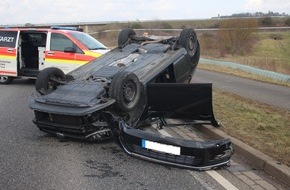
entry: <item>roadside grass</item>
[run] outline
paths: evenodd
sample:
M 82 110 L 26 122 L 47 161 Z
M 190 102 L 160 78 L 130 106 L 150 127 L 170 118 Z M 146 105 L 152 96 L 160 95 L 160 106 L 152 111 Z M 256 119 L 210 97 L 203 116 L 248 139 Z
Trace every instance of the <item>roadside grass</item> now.
M 273 32 L 260 32 L 256 33 L 257 38 L 260 40 L 258 44 L 256 46 L 253 53 L 251 54 L 254 56 L 261 56 L 261 57 L 266 55 L 269 57 L 273 57 L 279 59 L 279 58 L 284 59 L 290 61 L 290 52 L 289 54 L 290 44 L 290 35 L 289 31 L 279 31 L 275 32 L 271 31 Z M 290 62 L 286 63 L 290 66 Z
M 230 135 L 257 149 L 265 154 L 290 167 L 290 113 L 289 111 L 276 108 L 254 101 L 226 92 L 221 91 L 214 89 L 213 92 L 213 107 L 215 116 L 222 126 L 221 130 Z
M 290 75 L 290 35 L 289 31 L 269 31 L 271 32 L 264 31 L 260 31 L 253 34 L 255 37 L 256 41 L 253 46 L 251 52 L 243 56 L 235 55 L 226 55 L 222 57 L 218 56 L 212 56 L 215 55 L 219 55 L 219 49 L 217 48 L 214 53 L 212 49 L 208 54 L 206 49 L 202 52 L 202 56 L 208 58 L 221 60 L 234 62 L 255 67 L 258 68 L 276 72 Z

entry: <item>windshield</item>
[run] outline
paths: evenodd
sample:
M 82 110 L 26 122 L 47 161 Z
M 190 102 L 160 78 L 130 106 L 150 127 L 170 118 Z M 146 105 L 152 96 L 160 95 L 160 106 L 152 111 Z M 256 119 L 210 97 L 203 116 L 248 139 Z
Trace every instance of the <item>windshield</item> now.
M 91 36 L 85 33 L 79 32 L 71 32 L 70 34 L 85 46 L 90 50 L 96 50 L 103 49 L 107 49 L 107 47 L 105 46 L 97 40 Z

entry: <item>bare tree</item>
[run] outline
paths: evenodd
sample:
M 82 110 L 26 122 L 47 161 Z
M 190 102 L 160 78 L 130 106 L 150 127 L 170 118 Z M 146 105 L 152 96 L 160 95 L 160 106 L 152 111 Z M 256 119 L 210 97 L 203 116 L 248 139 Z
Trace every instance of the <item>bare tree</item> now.
M 220 47 L 220 51 L 221 55 L 228 54 L 237 54 L 242 55 L 246 52 L 248 52 L 251 48 L 250 49 L 251 34 L 257 29 L 258 25 L 258 21 L 255 19 L 227 19 L 220 22 L 220 30 L 218 31 L 217 38 L 218 43 Z

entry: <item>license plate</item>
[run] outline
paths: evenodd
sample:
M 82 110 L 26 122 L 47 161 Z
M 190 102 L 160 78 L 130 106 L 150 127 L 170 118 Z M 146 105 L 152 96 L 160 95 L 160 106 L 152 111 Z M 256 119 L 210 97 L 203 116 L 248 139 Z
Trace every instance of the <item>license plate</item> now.
M 170 145 L 168 145 L 160 143 L 155 142 L 142 139 L 142 147 L 148 149 L 157 151 L 165 153 L 167 153 L 175 155 L 180 155 L 181 149 L 181 148 L 176 146 Z

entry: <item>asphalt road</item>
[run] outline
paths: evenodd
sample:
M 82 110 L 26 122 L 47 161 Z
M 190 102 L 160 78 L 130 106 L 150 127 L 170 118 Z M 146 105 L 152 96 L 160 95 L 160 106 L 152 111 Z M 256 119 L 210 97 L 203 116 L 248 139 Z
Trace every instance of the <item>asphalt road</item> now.
M 32 123 L 33 113 L 28 107 L 28 99 L 34 88 L 33 82 L 25 80 L 15 80 L 11 85 L 0 85 L 0 189 L 10 190 L 17 189 L 61 189 L 65 190 L 84 189 L 144 189 L 175 189 L 213 189 L 218 190 L 225 189 L 221 183 L 228 184 L 220 181 L 223 178 L 239 189 L 251 189 L 250 184 L 246 184 L 241 177 L 242 172 L 252 172 L 252 168 L 246 165 L 234 163 L 231 167 L 217 171 L 209 172 L 198 172 L 156 164 L 130 157 L 112 140 L 100 143 L 88 143 L 79 141 L 69 140 L 63 141 L 39 131 L 37 127 Z M 240 158 L 235 158 L 233 162 L 237 162 Z
M 243 78 L 225 74 L 203 70 L 197 70 L 191 82 L 209 83 L 213 83 L 213 87 L 221 90 L 229 92 L 234 93 L 243 97 L 251 99 L 271 105 L 276 107 L 285 109 L 290 111 L 290 88 L 288 87 L 261 82 Z

